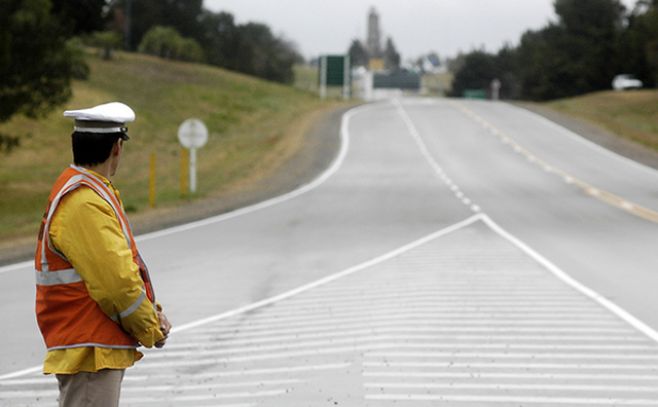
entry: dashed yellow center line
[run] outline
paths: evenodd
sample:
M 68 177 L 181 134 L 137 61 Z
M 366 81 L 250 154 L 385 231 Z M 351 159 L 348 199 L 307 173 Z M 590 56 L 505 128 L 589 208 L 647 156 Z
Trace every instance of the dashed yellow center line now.
M 508 145 L 517 153 L 525 156 L 528 161 L 542 167 L 546 172 L 553 173 L 562 178 L 567 184 L 571 184 L 581 189 L 584 193 L 609 205 L 646 220 L 656 223 L 658 223 L 658 212 L 635 203 L 613 193 L 594 186 L 566 172 L 551 165 L 531 152 L 520 144 L 513 138 L 462 104 L 457 102 L 451 102 L 456 108 L 475 121 L 492 134 L 500 139 L 503 143 Z

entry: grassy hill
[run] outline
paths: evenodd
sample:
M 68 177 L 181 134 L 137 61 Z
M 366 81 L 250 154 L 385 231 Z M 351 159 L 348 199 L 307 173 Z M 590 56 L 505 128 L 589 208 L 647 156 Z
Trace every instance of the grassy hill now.
M 622 92 L 608 91 L 593 93 L 573 98 L 558 100 L 546 104 L 548 107 L 570 115 L 579 117 L 604 127 L 618 135 L 644 145 L 658 152 L 658 90 L 639 90 Z
M 0 154 L 0 242 L 20 236 L 34 236 L 52 183 L 61 171 L 71 162 L 70 143 L 72 121 L 62 117 L 63 110 L 88 107 L 110 101 L 122 101 L 136 110 L 137 120 L 128 127 L 131 140 L 127 143 L 120 170 L 114 181 L 121 191 L 127 211 L 141 213 L 148 210 L 149 154 L 157 154 L 157 201 L 159 207 L 179 205 L 184 199 L 179 196 L 180 147 L 177 138 L 177 128 L 183 120 L 193 117 L 203 120 L 209 129 L 209 142 L 198 154 L 198 196 L 204 196 L 228 190 L 235 184 L 271 171 L 283 162 L 299 148 L 303 140 L 304 125 L 308 123 L 310 115 L 328 105 L 308 92 L 203 65 L 174 62 L 137 54 L 118 53 L 112 61 L 105 61 L 90 55 L 88 60 L 91 70 L 90 80 L 73 82 L 73 99 L 43 119 L 31 120 L 24 117 L 16 117 L 0 126 L 0 132 L 21 136 L 21 146 L 8 155 Z

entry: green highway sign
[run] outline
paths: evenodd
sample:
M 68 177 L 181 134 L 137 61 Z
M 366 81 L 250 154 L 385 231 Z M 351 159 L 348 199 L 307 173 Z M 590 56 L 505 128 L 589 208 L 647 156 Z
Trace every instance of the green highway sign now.
M 325 55 L 320 58 L 319 71 L 320 93 L 322 98 L 326 97 L 327 86 L 339 86 L 343 88 L 343 98 L 349 98 L 349 96 L 351 85 L 351 68 L 349 56 L 345 55 Z
M 343 86 L 345 78 L 345 64 L 346 56 L 326 56 L 326 86 Z

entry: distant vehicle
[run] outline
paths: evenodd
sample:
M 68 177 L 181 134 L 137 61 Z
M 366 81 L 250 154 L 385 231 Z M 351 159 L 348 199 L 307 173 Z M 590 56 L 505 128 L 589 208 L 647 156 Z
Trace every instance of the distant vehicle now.
M 629 74 L 621 74 L 615 76 L 612 82 L 612 89 L 619 91 L 631 89 L 637 89 L 642 88 L 643 84 L 640 80 L 636 78 Z

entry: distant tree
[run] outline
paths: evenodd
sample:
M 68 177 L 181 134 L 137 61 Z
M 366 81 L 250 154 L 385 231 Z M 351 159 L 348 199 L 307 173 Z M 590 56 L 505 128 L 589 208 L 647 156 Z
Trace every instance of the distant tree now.
M 200 62 L 204 60 L 203 51 L 197 42 L 190 38 L 183 37 L 172 27 L 155 26 L 148 31 L 141 41 L 139 48 L 139 52 L 145 53 L 158 56 L 162 58 L 179 60 L 196 62 Z
M 453 73 L 456 73 L 460 71 L 464 65 L 465 55 L 464 53 L 460 51 L 455 57 L 449 58 L 446 60 L 446 64 L 449 71 Z
M 18 112 L 31 117 L 36 117 L 47 113 L 54 107 L 68 100 L 71 94 L 70 83 L 73 72 L 73 62 L 58 20 L 51 13 L 51 4 L 49 0 L 3 0 L 0 4 L 0 79 L 0 122 L 4 122 Z M 0 148 L 17 143 L 15 136 L 0 136 Z
M 115 27 L 115 29 L 124 32 L 129 31 L 130 40 L 128 46 L 129 50 L 136 50 L 144 35 L 155 25 L 174 27 L 181 35 L 198 39 L 203 35 L 198 20 L 203 11 L 203 0 L 115 0 L 111 5 L 111 13 L 113 13 L 118 24 L 123 25 L 130 23 L 130 27 L 123 26 Z
M 97 31 L 101 31 L 105 29 L 107 0 L 78 0 L 74 1 L 68 0 L 52 0 L 52 12 L 60 21 L 68 36 L 77 36 Z
M 554 5 L 555 11 L 559 18 L 559 27 L 563 29 L 566 40 L 561 45 L 560 49 L 565 55 L 565 59 L 570 61 L 569 71 L 571 86 L 571 91 L 566 93 L 571 95 L 609 88 L 611 79 L 618 71 L 619 67 L 616 47 L 623 28 L 625 8 L 619 0 L 555 0 Z
M 349 48 L 348 53 L 352 66 L 363 66 L 367 67 L 369 59 L 368 53 L 366 49 L 362 43 L 358 39 L 354 39 L 351 44 Z
M 187 37 L 182 37 L 180 44 L 179 53 L 177 59 L 184 61 L 193 62 L 205 62 L 205 57 L 204 52 L 202 48 L 197 41 L 191 38 Z
M 658 86 L 658 0 L 648 1 L 644 0 L 640 0 L 633 11 L 629 16 L 627 25 L 621 37 L 618 48 L 621 64 L 620 71 L 627 73 L 633 74 L 643 81 L 646 86 Z
M 501 81 L 500 98 L 505 99 L 519 99 L 522 95 L 522 86 L 519 69 L 520 64 L 518 54 L 518 49 L 508 44 L 506 44 L 496 55 L 495 62 L 496 68 L 495 77 Z
M 541 100 L 566 97 L 609 88 L 613 76 L 620 70 L 619 43 L 624 24 L 624 6 L 617 0 L 555 0 L 554 5 L 559 20 L 540 30 L 527 32 L 522 36 L 518 50 L 518 65 L 517 73 L 521 83 L 521 95 L 525 98 Z
M 208 62 L 212 64 L 230 69 L 237 69 L 237 64 L 233 63 L 238 51 L 238 29 L 231 14 L 226 12 L 214 13 L 206 10 L 200 17 L 200 25 L 203 30 L 202 38 L 199 38 L 200 45 L 204 48 Z
M 237 27 L 238 41 L 237 54 L 233 61 L 238 71 L 257 76 L 274 81 L 286 83 L 291 83 L 294 79 L 293 65 L 302 58 L 291 43 L 276 37 L 272 34 L 268 26 L 258 23 L 248 23 Z
M 454 94 L 459 94 L 464 88 L 481 87 L 493 77 L 500 79 L 503 85 L 501 92 L 502 97 L 542 100 L 568 97 L 598 90 L 609 89 L 612 78 L 619 73 L 629 73 L 637 75 L 647 85 L 658 85 L 658 0 L 639 0 L 631 14 L 627 15 L 624 7 L 619 0 L 554 0 L 554 7 L 558 19 L 542 28 L 524 32 L 517 47 L 507 45 L 495 55 L 477 51 L 465 55 L 461 54 L 447 64 L 455 74 Z
M 113 56 L 114 49 L 120 49 L 122 40 L 121 35 L 114 31 L 97 31 L 88 36 L 87 39 L 88 44 L 99 49 L 101 57 L 105 60 L 110 60 Z
M 459 97 L 463 95 L 464 91 L 468 89 L 479 89 L 488 90 L 491 82 L 497 75 L 495 56 L 479 49 L 464 55 L 462 67 L 455 75 L 452 85 L 451 95 Z
M 72 66 L 72 78 L 80 80 L 84 80 L 88 79 L 90 73 L 90 69 L 86 62 L 86 52 L 82 40 L 78 37 L 70 38 L 66 43 L 66 47 L 67 47 Z
M 267 25 L 252 23 L 240 25 L 235 23 L 232 15 L 224 12 L 216 13 L 203 9 L 201 0 L 116 0 L 111 4 L 111 11 L 114 17 L 114 30 L 124 31 L 128 26 L 130 35 L 129 48 L 136 49 L 149 30 L 157 26 L 171 27 L 183 36 L 196 41 L 200 46 L 207 62 L 214 65 L 279 82 L 291 82 L 293 78 L 293 66 L 296 61 L 302 60 L 294 44 L 284 38 L 273 35 Z M 196 48 L 188 40 L 188 47 Z
M 393 70 L 398 70 L 400 67 L 401 57 L 399 53 L 398 53 L 394 44 L 392 38 L 389 37 L 386 42 L 384 53 L 384 64 L 386 69 Z

